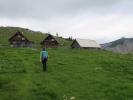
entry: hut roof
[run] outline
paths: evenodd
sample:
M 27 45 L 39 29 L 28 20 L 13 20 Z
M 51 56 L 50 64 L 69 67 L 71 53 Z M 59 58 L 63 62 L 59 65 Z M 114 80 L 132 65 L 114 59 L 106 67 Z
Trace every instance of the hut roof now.
M 19 32 L 16 32 L 10 39 L 9 37 L 9 41 L 13 41 L 12 40 L 16 35 L 20 35 L 26 39 L 26 40 L 30 42 L 22 33 L 18 31 Z
M 81 47 L 88 47 L 97 48 L 101 48 L 99 44 L 94 40 L 84 39 L 76 39 L 76 40 L 80 46 Z
M 47 34 L 43 41 L 40 43 L 43 44 L 46 40 L 47 42 L 48 37 L 52 37 L 57 44 L 59 44 L 55 37 L 53 35 L 49 34 Z

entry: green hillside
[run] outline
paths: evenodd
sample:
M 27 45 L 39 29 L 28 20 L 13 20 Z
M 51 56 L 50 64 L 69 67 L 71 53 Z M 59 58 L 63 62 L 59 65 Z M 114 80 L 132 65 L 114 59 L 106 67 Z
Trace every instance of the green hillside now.
M 44 73 L 42 69 L 41 65 L 39 61 L 39 56 L 40 50 L 34 49 L 26 49 L 4 48 L 0 48 L 0 100 L 133 100 L 133 56 L 131 55 L 124 55 L 109 53 L 111 52 L 99 51 L 77 50 L 58 48 L 60 49 L 48 49 L 49 54 L 48 67 L 48 72 Z
M 46 33 L 39 32 L 30 30 L 30 29 L 23 28 L 17 27 L 0 27 L 0 45 L 9 45 L 8 39 L 18 31 L 23 32 L 23 33 L 29 40 L 34 42 L 36 45 L 40 45 L 40 42 L 46 37 Z M 71 41 L 66 40 L 61 37 L 55 37 L 62 47 L 63 46 L 70 46 L 71 42 Z

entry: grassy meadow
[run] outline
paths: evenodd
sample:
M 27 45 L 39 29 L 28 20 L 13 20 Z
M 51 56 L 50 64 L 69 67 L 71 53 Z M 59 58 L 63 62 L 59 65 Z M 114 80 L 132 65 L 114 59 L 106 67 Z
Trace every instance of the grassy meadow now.
M 6 48 L 0 48 L 0 100 L 133 100 L 133 55 L 127 55 L 115 54 L 110 52 L 102 51 L 80 50 L 65 48 L 52 49 L 48 49 L 49 54 L 48 67 L 48 72 L 42 72 L 42 67 L 39 61 L 40 49 L 18 48 L 20 49 L 14 48 L 10 48 L 4 47 Z

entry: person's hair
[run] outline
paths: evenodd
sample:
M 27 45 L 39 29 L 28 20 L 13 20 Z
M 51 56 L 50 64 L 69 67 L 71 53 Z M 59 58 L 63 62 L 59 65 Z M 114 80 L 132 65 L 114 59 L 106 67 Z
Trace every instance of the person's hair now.
M 41 49 L 44 51 L 45 51 L 45 48 Z

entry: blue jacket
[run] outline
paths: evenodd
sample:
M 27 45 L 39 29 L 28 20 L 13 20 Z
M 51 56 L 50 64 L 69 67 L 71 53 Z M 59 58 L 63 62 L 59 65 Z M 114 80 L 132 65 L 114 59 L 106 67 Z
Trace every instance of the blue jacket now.
M 42 58 L 48 58 L 48 52 L 46 51 L 41 51 L 40 56 Z

